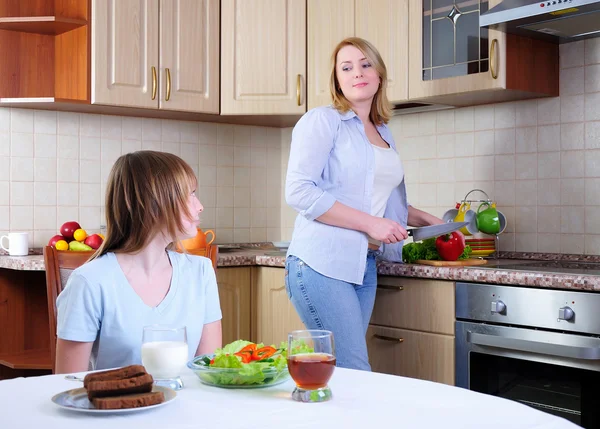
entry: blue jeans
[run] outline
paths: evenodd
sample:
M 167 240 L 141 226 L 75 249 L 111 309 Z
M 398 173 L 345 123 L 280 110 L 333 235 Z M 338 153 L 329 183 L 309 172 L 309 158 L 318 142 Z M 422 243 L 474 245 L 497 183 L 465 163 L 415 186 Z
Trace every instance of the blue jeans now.
M 303 323 L 307 329 L 325 329 L 333 332 L 337 364 L 340 367 L 370 371 L 366 342 L 366 335 L 374 304 L 376 294 L 377 282 L 376 256 L 380 252 L 368 250 L 367 262 L 362 285 L 354 284 L 328 277 L 316 272 L 300 259 L 294 256 L 288 256 L 286 260 L 285 284 L 288 295 Z

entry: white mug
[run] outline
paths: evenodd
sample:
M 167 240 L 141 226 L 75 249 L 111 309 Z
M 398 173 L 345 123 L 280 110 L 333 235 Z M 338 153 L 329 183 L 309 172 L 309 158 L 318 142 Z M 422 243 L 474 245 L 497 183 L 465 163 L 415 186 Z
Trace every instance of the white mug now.
M 7 235 L 0 237 L 0 247 L 4 250 L 8 252 L 10 256 L 24 256 L 28 255 L 29 251 L 28 244 L 28 232 L 12 232 Z M 9 244 L 8 248 L 4 246 L 4 242 L 5 238 L 9 240 Z

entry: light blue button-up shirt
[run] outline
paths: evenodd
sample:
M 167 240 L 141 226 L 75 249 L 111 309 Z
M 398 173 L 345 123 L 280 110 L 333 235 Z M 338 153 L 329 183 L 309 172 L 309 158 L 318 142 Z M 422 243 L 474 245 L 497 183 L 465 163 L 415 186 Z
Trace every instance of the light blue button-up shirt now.
M 366 213 L 370 213 L 374 179 L 374 150 L 367 137 L 362 122 L 353 111 L 342 113 L 330 106 L 314 108 L 306 113 L 294 127 L 285 190 L 286 202 L 298 212 L 288 254 L 300 258 L 314 270 L 326 276 L 356 284 L 362 284 L 365 270 L 368 245 L 368 235 L 362 232 L 328 225 L 315 220 L 331 208 L 336 201 Z M 404 180 L 393 190 L 388 200 L 384 217 L 396 221 L 406 228 L 408 213 L 408 205 Z M 401 262 L 403 242 L 382 246 L 383 258 L 392 261 Z M 389 127 L 382 125 L 377 127 L 382 138 L 397 152 Z

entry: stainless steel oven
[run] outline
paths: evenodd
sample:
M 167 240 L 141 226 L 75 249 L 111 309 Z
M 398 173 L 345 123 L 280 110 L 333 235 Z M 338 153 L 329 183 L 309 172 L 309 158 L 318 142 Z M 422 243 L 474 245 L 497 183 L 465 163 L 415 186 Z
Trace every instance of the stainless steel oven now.
M 517 401 L 549 413 L 563 417 L 587 429 L 600 428 L 600 294 L 584 292 L 469 283 L 456 283 L 456 385 L 468 389 Z

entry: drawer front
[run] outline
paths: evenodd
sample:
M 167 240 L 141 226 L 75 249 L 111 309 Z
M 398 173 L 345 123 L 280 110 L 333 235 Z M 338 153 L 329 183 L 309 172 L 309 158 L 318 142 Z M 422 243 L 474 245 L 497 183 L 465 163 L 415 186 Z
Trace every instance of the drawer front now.
M 371 320 L 371 324 L 400 328 L 454 335 L 455 305 L 454 282 L 449 281 L 416 279 L 380 276 L 378 280 L 377 295 Z
M 383 373 L 408 377 L 454 385 L 455 377 L 454 336 L 420 332 L 375 326 L 371 325 L 367 332 L 367 341 L 370 363 L 373 371 Z

